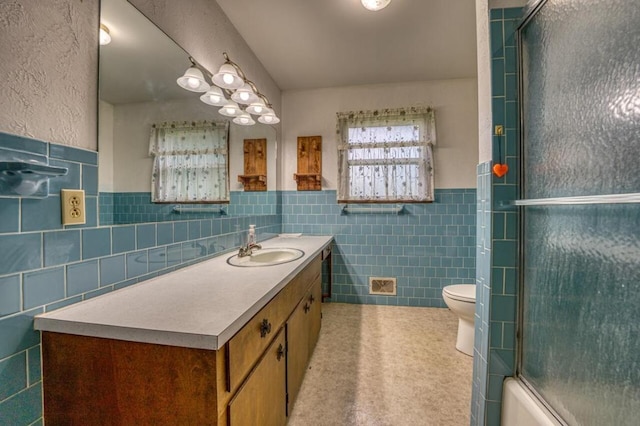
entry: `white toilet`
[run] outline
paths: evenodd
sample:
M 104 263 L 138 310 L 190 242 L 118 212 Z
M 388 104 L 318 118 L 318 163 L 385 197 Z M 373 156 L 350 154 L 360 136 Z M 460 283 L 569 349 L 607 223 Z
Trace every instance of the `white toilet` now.
M 442 292 L 443 298 L 446 304 L 459 318 L 456 348 L 461 352 L 473 357 L 474 335 L 474 321 L 476 293 L 476 284 L 460 284 L 458 285 L 452 285 L 444 287 Z

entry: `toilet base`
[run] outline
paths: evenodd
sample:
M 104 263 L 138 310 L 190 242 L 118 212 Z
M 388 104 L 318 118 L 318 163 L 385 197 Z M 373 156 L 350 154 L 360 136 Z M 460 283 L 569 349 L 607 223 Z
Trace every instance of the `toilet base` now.
M 461 352 L 469 356 L 473 356 L 474 342 L 474 322 L 459 318 L 458 327 L 457 339 L 456 344 L 456 349 Z

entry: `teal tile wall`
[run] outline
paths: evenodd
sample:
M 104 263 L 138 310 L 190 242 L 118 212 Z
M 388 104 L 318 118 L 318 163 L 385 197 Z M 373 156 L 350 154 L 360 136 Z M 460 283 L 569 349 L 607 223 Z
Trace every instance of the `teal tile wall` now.
M 333 288 L 332 301 L 352 303 L 439 307 L 446 307 L 440 293 L 447 284 L 475 283 L 476 208 L 476 189 L 436 189 L 434 204 L 405 204 L 405 214 L 345 214 L 341 212 L 343 205 L 336 204 L 336 190 L 309 192 L 283 191 L 283 232 L 333 235 L 335 240 L 333 255 Z M 369 296 L 368 279 L 372 277 L 397 277 L 397 296 Z
M 256 224 L 259 241 L 281 232 L 281 217 L 275 214 L 257 216 L 248 213 L 264 209 L 245 209 L 247 216 L 191 219 L 171 222 L 105 226 L 97 228 L 97 153 L 0 133 L 0 149 L 33 155 L 46 155 L 69 168 L 69 174 L 59 182 L 52 180 L 49 197 L 44 199 L 10 198 L 0 197 L 0 336 L 0 425 L 20 425 L 42 424 L 42 393 L 40 347 L 40 333 L 33 330 L 33 316 L 84 300 L 193 264 L 238 247 L 250 224 Z M 85 190 L 88 202 L 87 225 L 61 226 L 60 221 L 60 188 L 80 188 Z
M 518 196 L 519 160 L 517 78 L 517 54 L 516 31 L 522 16 L 522 8 L 490 10 L 490 24 L 492 75 L 492 109 L 493 125 L 504 125 L 505 136 L 493 136 L 492 162 L 478 165 L 478 230 L 479 240 L 477 248 L 477 288 L 471 425 L 500 426 L 500 420 L 503 380 L 515 374 L 518 267 L 518 239 L 519 213 L 511 204 Z M 505 162 L 509 167 L 508 173 L 500 179 L 491 173 L 491 166 L 498 162 Z
M 474 349 L 471 411 L 471 425 L 480 425 L 485 417 L 485 406 L 488 376 L 488 349 L 490 336 L 489 331 L 489 312 L 491 267 L 492 231 L 492 206 L 491 202 L 492 184 L 491 162 L 486 162 L 478 165 L 477 172 L 477 201 L 476 278 L 475 332 Z
M 231 191 L 229 204 L 205 205 L 181 205 L 186 209 L 195 208 L 212 210 L 205 213 L 197 212 L 177 213 L 172 211 L 176 204 L 155 204 L 151 202 L 151 192 L 119 192 L 113 193 L 101 192 L 99 196 L 100 214 L 100 225 L 106 225 L 157 222 L 216 218 L 224 215 L 235 216 L 270 215 L 277 215 L 277 205 L 278 196 L 276 191 L 253 192 Z M 221 209 L 225 210 L 223 214 L 219 213 Z

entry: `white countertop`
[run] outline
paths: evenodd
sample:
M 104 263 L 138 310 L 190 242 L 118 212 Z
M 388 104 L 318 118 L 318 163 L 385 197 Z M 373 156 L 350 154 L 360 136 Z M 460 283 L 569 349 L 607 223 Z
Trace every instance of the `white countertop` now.
M 297 238 L 275 238 L 261 242 L 262 247 L 297 248 L 305 252 L 303 257 L 295 261 L 278 265 L 258 267 L 237 267 L 227 264 L 226 259 L 236 253 L 227 253 L 188 267 L 82 302 L 52 312 L 36 315 L 34 327 L 39 330 L 139 342 L 215 350 L 220 348 L 262 308 L 296 275 L 332 241 L 331 236 L 304 236 Z

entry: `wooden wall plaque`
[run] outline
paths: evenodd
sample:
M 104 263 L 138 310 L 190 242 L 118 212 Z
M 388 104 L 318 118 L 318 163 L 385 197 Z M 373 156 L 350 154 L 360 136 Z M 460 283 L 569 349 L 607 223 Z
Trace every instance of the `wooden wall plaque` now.
M 322 190 L 322 136 L 306 136 L 297 138 L 297 173 L 294 174 L 294 179 L 297 183 L 297 190 L 302 191 Z
M 243 183 L 245 191 L 267 191 L 267 139 L 244 139 L 244 174 L 238 176 L 238 181 Z

